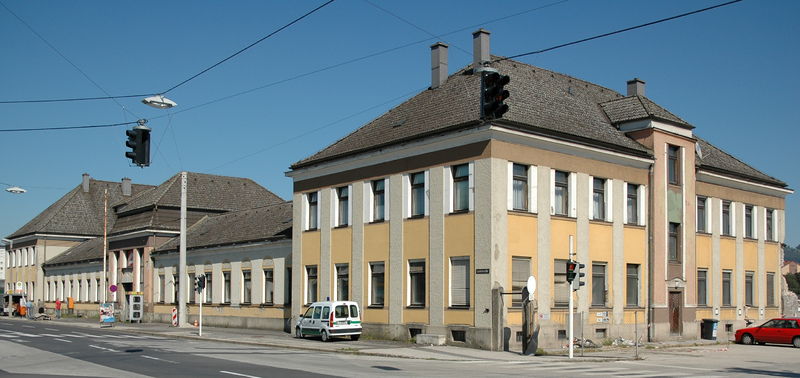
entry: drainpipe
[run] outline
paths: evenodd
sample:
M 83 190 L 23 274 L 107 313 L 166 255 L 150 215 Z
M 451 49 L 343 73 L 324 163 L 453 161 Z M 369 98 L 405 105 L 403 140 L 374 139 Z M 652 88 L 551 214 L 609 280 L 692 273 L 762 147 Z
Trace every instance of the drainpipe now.
M 648 220 L 647 224 L 648 246 L 647 255 L 648 273 L 647 316 L 647 339 L 649 343 L 653 341 L 652 333 L 653 315 L 653 302 L 652 298 L 653 294 L 653 272 L 654 250 L 654 238 L 653 231 L 654 213 L 653 209 L 654 205 L 654 189 L 653 185 L 654 181 L 654 164 L 650 164 L 648 175 L 648 186 L 650 194 L 648 197 Z

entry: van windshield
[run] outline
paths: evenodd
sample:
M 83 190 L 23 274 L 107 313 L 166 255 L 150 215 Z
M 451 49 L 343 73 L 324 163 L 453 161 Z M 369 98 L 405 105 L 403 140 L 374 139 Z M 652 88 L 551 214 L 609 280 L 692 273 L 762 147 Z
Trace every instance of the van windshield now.
M 337 305 L 335 308 L 335 317 L 338 318 L 348 318 L 349 316 L 348 306 L 346 305 Z

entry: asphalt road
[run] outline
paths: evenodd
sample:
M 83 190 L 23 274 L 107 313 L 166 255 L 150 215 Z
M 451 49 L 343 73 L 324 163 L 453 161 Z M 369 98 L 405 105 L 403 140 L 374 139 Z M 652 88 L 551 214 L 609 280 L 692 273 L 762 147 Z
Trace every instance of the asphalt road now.
M 127 334 L 113 329 L 81 327 L 62 323 L 16 320 L 11 321 L 0 318 L 0 376 L 95 377 L 303 377 L 326 376 L 362 377 L 389 376 L 412 377 L 488 377 L 533 376 L 559 377 L 570 376 L 681 377 L 772 376 L 800 376 L 800 349 L 787 346 L 770 345 L 766 346 L 722 345 L 676 349 L 643 351 L 644 360 L 612 361 L 568 360 L 564 357 L 550 357 L 511 362 L 490 360 L 450 361 L 420 360 L 262 347 L 198 340 L 172 339 L 140 334 Z M 448 358 L 443 350 L 442 358 Z

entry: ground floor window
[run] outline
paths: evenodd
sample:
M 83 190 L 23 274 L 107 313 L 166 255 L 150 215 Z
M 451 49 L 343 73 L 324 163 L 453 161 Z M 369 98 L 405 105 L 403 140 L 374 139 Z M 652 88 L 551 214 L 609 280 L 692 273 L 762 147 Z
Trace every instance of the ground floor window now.
M 231 275 L 229 271 L 225 272 L 223 272 L 223 303 L 230 303 L 231 301 Z
M 775 273 L 769 272 L 766 275 L 766 297 L 767 295 L 766 302 L 768 307 L 775 307 Z
M 522 306 L 523 299 L 521 294 L 523 288 L 527 286 L 527 281 L 531 274 L 531 259 L 528 257 L 512 257 L 512 292 L 514 293 L 511 298 L 512 307 L 518 308 Z
M 335 266 L 336 270 L 336 300 L 343 301 L 349 300 L 349 264 L 338 264 Z
M 274 278 L 273 269 L 264 269 L 265 285 L 264 284 L 265 291 L 264 302 L 268 304 L 274 304 Z
M 470 270 L 469 257 L 452 257 L 450 260 L 450 305 L 454 307 L 470 307 Z
M 242 289 L 243 287 L 242 296 L 242 303 L 251 303 L 252 299 L 252 290 L 251 271 L 247 270 L 242 272 Z
M 426 290 L 425 279 L 425 260 L 409 260 L 408 265 L 408 269 L 409 275 L 408 279 L 409 285 L 409 301 L 408 305 L 411 307 L 424 307 L 426 302 L 425 301 Z
M 369 306 L 378 306 L 382 307 L 384 304 L 384 287 L 385 283 L 384 279 L 385 275 L 385 267 L 384 262 L 372 262 L 370 265 L 370 297 Z
M 627 264 L 626 271 L 626 305 L 628 306 L 635 307 L 639 306 L 639 292 L 640 288 L 639 281 L 639 264 Z
M 555 260 L 553 273 L 554 281 L 554 307 L 564 307 L 568 306 L 570 293 L 570 286 L 566 279 L 566 260 Z
M 310 265 L 306 267 L 306 303 L 312 303 L 317 301 L 318 288 L 317 267 L 316 265 Z

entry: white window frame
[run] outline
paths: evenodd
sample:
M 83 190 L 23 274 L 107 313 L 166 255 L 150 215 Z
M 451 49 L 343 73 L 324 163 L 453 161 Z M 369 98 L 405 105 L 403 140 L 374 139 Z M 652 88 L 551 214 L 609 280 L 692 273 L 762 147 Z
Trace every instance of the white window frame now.
M 609 222 L 613 221 L 613 179 L 589 176 L 590 189 L 589 202 L 589 208 L 592 213 L 590 219 L 595 220 L 603 220 Z M 604 217 L 600 219 L 597 218 L 594 213 L 594 178 L 603 179 L 604 211 Z
M 711 233 L 711 213 L 710 209 L 711 209 L 710 203 L 711 197 L 698 195 L 696 198 L 695 206 L 696 220 L 696 232 Z M 704 221 L 705 225 L 704 231 L 699 229 L 699 213 L 697 210 L 699 207 L 700 200 L 701 198 L 705 199 L 705 203 L 704 207 L 705 211 L 705 217 Z
M 566 171 L 552 168 L 550 172 L 550 211 L 551 215 L 555 215 L 555 175 L 556 171 L 566 172 L 568 175 L 567 179 L 568 205 L 567 214 L 558 214 L 562 216 L 566 215 L 566 216 L 574 218 L 576 217 L 576 180 L 577 174 L 574 172 Z
M 508 164 L 508 189 L 507 210 L 525 211 L 532 213 L 538 213 L 537 198 L 537 166 L 509 161 Z M 527 167 L 528 204 L 528 209 L 522 210 L 514 208 L 514 187 L 513 189 L 514 177 L 513 168 L 515 164 Z
M 333 275 L 333 295 L 334 301 L 340 301 L 339 294 L 339 268 L 346 267 L 348 271 L 347 277 L 348 277 L 348 300 L 350 300 L 350 290 L 352 285 L 350 285 L 352 275 L 349 263 L 338 263 L 334 264 Z
M 757 211 L 755 205 L 743 204 L 742 208 L 743 210 L 742 220 L 743 232 L 743 238 L 758 239 L 758 232 L 756 226 L 756 221 Z M 751 234 L 748 238 L 747 233 L 747 219 L 746 212 L 748 205 L 751 209 L 751 215 L 750 224 Z
M 378 306 L 385 307 L 386 305 L 386 261 L 372 261 L 368 263 L 368 270 L 369 270 L 367 287 L 368 293 L 368 302 L 369 306 Z M 377 305 L 374 301 L 372 286 L 373 274 L 373 270 L 374 264 L 381 264 L 383 267 L 384 294 L 384 298 L 383 303 Z
M 423 284 L 425 289 L 424 292 L 425 298 L 423 302 L 422 307 L 426 307 L 429 296 L 428 289 L 429 291 L 428 274 L 428 269 L 426 260 L 424 259 L 410 259 L 406 260 L 406 307 L 417 307 L 420 305 L 412 304 L 412 283 L 410 267 L 412 263 L 417 263 L 421 262 L 423 266 Z
M 412 217 L 411 212 L 412 203 L 411 198 L 411 176 L 414 174 L 420 173 L 420 171 L 413 171 L 415 172 L 410 172 L 403 175 L 403 205 L 404 209 L 403 218 L 407 219 Z M 425 170 L 421 172 L 424 174 L 424 211 L 423 216 L 429 216 L 430 195 L 429 190 L 430 181 L 429 170 Z
M 384 178 L 380 178 L 364 181 L 364 216 L 365 223 L 371 223 L 376 221 L 374 211 L 374 200 L 375 196 L 373 182 L 383 180 L 384 182 L 384 218 L 380 221 L 388 221 L 389 217 L 389 177 Z
M 342 227 L 352 226 L 352 215 L 353 195 L 352 184 L 344 186 L 338 186 L 330 189 L 332 201 L 331 202 L 331 228 Z M 346 222 L 341 224 L 339 222 L 339 189 L 347 186 L 348 194 L 348 199 L 347 204 L 348 212 Z
M 454 197 L 455 193 L 454 189 L 455 183 L 453 173 L 453 167 L 468 164 L 468 207 L 467 211 L 474 211 L 474 162 L 465 163 L 455 164 L 451 166 L 446 166 L 444 170 L 445 172 L 445 199 L 444 214 L 454 213 Z M 426 194 L 427 192 L 427 185 L 428 183 L 426 174 Z M 426 202 L 426 210 L 427 208 L 427 200 Z
M 320 229 L 320 221 L 321 223 L 320 214 L 321 214 L 320 210 L 321 206 L 320 202 L 321 192 L 317 191 L 312 192 L 304 193 L 302 197 L 302 212 L 303 216 L 301 220 L 302 224 L 302 229 L 305 231 L 312 230 L 316 230 Z M 317 200 L 316 212 L 316 216 L 317 224 L 315 228 L 310 228 L 309 219 L 310 214 L 309 213 L 310 209 L 308 196 L 311 194 L 316 194 Z

